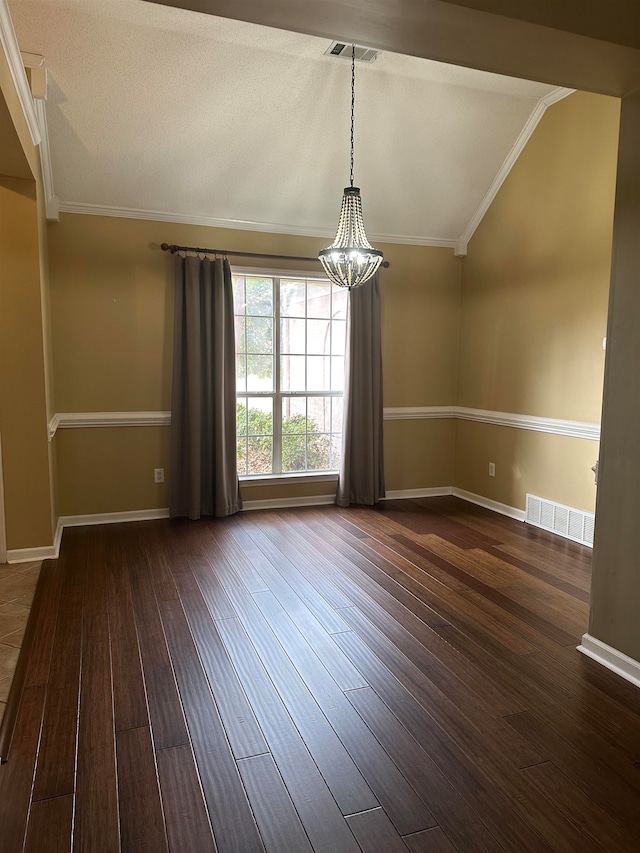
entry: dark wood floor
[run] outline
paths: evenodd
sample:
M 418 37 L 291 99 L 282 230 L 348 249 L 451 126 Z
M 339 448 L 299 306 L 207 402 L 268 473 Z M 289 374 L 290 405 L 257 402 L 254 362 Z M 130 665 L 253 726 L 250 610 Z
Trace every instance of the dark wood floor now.
M 640 847 L 640 692 L 574 650 L 587 626 L 590 554 L 587 549 L 451 498 L 384 503 L 379 510 L 334 508 L 244 514 L 231 519 L 196 522 L 155 522 L 65 530 L 60 560 L 44 563 L 38 595 L 39 619 L 8 762 L 0 768 L 0 850 L 4 853 L 113 852 L 248 853 L 444 851 L 638 851 Z

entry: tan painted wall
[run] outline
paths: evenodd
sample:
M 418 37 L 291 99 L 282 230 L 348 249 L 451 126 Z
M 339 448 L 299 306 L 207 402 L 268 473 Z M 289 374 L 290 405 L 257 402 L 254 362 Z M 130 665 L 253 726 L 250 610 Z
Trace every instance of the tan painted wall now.
M 607 352 L 603 414 L 601 467 L 596 520 L 589 634 L 640 662 L 640 524 L 640 384 L 637 379 L 640 360 L 640 292 L 639 281 L 640 257 L 640 96 L 639 92 L 623 101 L 614 241 L 614 256 L 609 313 L 608 337 L 610 342 Z
M 2 440 L 7 546 L 10 550 L 51 545 L 52 533 L 44 369 L 39 255 L 38 218 L 35 182 L 0 176 L 0 360 L 0 428 Z
M 607 302 L 610 268 L 619 109 L 618 100 L 578 92 L 548 110 L 473 237 L 463 267 L 460 331 L 458 406 L 597 423 L 600 418 L 604 357 L 601 341 L 606 333 Z M 562 439 L 562 453 L 557 455 L 558 436 L 524 436 L 523 432 L 479 424 L 458 424 L 456 486 L 523 509 L 525 491 L 593 512 L 595 493 L 590 467 L 598 456 L 597 443 L 579 439 Z M 488 461 L 496 461 L 496 480 L 488 478 Z M 572 496 L 565 502 L 561 494 Z
M 173 259 L 158 246 L 162 242 L 314 257 L 327 238 L 307 238 L 135 220 L 62 214 L 59 223 L 49 223 L 49 247 L 56 412 L 125 411 L 164 411 L 170 408 L 172 329 Z M 449 249 L 382 245 L 391 267 L 382 273 L 385 406 L 453 405 L 456 391 L 456 358 L 460 262 Z M 166 507 L 166 491 L 152 484 L 152 468 L 169 466 L 167 439 L 150 441 L 141 459 L 138 454 L 147 428 L 129 429 L 59 430 L 56 436 L 60 515 Z M 393 489 L 450 485 L 453 468 L 452 426 L 415 426 L 390 426 L 385 447 L 388 456 L 387 487 Z M 245 489 L 246 500 L 299 496 L 299 485 Z M 269 268 L 305 269 L 304 263 L 240 259 L 236 262 Z M 407 435 L 416 438 L 416 465 L 404 466 Z M 83 466 L 91 467 L 89 451 L 109 463 L 97 462 L 101 474 L 93 479 Z M 316 490 L 307 487 L 304 494 L 325 494 L 332 490 L 324 484 Z M 424 450 L 423 437 L 433 434 L 437 443 Z M 318 270 L 314 262 L 305 267 Z

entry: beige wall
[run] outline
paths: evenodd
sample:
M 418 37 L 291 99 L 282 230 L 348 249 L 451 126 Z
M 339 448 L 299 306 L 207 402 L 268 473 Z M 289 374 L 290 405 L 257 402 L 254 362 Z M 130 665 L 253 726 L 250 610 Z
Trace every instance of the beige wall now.
M 0 49 L 0 432 L 2 436 L 6 544 L 9 552 L 27 548 L 51 548 L 56 520 L 52 486 L 53 468 L 52 449 L 47 440 L 47 379 L 50 372 L 50 360 L 47 345 L 47 290 L 46 231 L 39 154 L 33 143 L 4 51 Z
M 637 379 L 640 360 L 640 292 L 639 281 L 640 259 L 640 92 L 623 101 L 620 141 L 613 266 L 609 313 L 608 337 L 610 342 L 607 352 L 603 420 L 601 467 L 596 520 L 589 634 L 640 662 L 640 524 L 640 384 Z
M 173 259 L 158 248 L 161 242 L 313 257 L 327 243 L 327 238 L 307 238 L 116 218 L 62 214 L 59 223 L 49 223 L 49 237 L 55 400 L 56 412 L 127 411 L 167 411 L 170 407 L 172 327 Z M 460 262 L 450 249 L 394 245 L 381 245 L 392 266 L 382 276 L 385 406 L 453 405 L 456 391 L 456 359 Z M 152 484 L 153 467 L 169 467 L 167 438 L 150 437 L 169 428 L 133 428 L 60 429 L 56 435 L 59 511 L 63 515 L 167 507 L 166 488 Z M 389 426 L 386 441 L 388 489 L 450 485 L 453 469 L 453 424 L 445 421 L 435 426 L 416 423 Z M 331 484 L 303 488 L 293 485 L 244 489 L 245 500 L 329 493 Z M 237 262 L 267 268 L 305 269 L 304 263 L 239 258 Z M 407 438 L 416 443 L 415 464 L 406 466 Z M 92 456 L 96 456 L 96 476 L 91 476 Z M 305 267 L 316 271 L 319 265 L 310 263 Z
M 46 412 L 38 222 L 35 181 L 0 176 L 0 363 L 0 431 L 2 435 L 2 454 L 7 542 L 8 550 L 52 545 L 51 497 Z
M 618 100 L 578 92 L 549 108 L 473 237 L 463 267 L 460 330 L 458 406 L 594 423 L 600 420 L 604 357 L 601 341 L 606 333 L 607 301 L 610 268 L 619 109 Z M 598 454 L 597 442 L 539 434 L 474 423 L 457 424 L 456 486 L 523 509 L 526 491 L 593 512 L 595 492 L 590 468 Z M 496 479 L 488 478 L 488 461 L 496 462 Z

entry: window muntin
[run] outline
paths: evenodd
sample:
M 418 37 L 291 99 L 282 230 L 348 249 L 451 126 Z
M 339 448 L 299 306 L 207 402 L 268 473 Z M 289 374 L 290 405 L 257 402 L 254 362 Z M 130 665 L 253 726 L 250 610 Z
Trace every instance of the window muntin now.
M 233 273 L 236 349 L 238 466 L 240 476 L 248 476 L 337 470 L 340 464 L 347 293 L 326 280 L 306 277 L 237 271 Z

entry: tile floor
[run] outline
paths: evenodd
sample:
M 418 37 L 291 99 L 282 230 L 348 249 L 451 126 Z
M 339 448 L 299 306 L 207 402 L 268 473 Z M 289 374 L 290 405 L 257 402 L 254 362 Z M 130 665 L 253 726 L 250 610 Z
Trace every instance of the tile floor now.
M 41 568 L 41 561 L 8 565 L 0 564 L 0 720 L 4 712 L 5 705 L 19 653 L 33 597 Z

